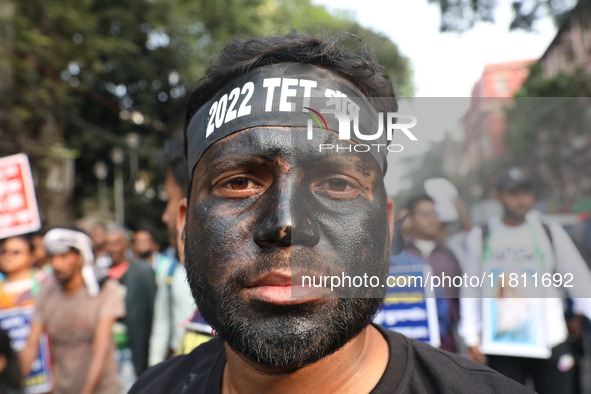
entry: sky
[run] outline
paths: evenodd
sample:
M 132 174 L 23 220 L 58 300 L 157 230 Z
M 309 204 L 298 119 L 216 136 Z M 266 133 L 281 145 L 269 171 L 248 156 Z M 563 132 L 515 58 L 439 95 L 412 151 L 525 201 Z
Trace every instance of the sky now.
M 428 4 L 426 0 L 314 0 L 315 3 L 325 5 L 329 9 L 341 9 L 350 10 L 361 25 L 371 28 L 384 34 L 397 44 L 403 55 L 410 59 L 414 70 L 414 79 L 417 97 L 469 97 L 474 83 L 479 79 L 486 64 L 538 58 L 542 55 L 556 34 L 556 29 L 549 18 L 539 21 L 535 26 L 537 32 L 529 33 L 518 31 L 509 32 L 509 26 L 512 14 L 510 0 L 500 0 L 496 16 L 496 23 L 480 23 L 470 30 L 461 34 L 439 32 L 440 16 L 438 5 Z

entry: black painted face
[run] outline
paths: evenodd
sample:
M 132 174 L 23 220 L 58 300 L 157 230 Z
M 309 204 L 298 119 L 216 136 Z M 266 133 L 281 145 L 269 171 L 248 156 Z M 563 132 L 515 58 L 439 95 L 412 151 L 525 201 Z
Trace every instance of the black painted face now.
M 315 130 L 315 140 L 307 141 L 305 128 L 287 128 L 255 128 L 233 134 L 211 146 L 195 167 L 187 216 L 185 256 L 189 282 L 198 306 L 204 317 L 231 347 L 251 361 L 278 367 L 298 368 L 317 361 L 337 350 L 363 330 L 372 319 L 382 299 L 384 289 L 366 287 L 338 288 L 331 292 L 329 288 L 301 288 L 301 275 L 311 276 L 319 280 L 321 276 L 377 276 L 384 280 L 389 264 L 389 245 L 387 199 L 380 168 L 369 153 L 319 151 L 319 143 L 348 146 L 330 131 Z

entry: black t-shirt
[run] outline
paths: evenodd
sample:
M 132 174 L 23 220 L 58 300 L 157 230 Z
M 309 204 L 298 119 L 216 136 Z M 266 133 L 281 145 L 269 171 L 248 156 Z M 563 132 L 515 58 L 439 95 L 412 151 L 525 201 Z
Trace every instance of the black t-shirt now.
M 385 373 L 370 394 L 387 393 L 520 393 L 532 393 L 529 389 L 485 366 L 462 357 L 439 349 L 378 326 L 374 326 L 383 334 L 389 345 L 389 359 Z M 148 394 L 172 393 L 176 394 L 195 393 L 216 394 L 220 392 L 223 371 L 226 360 L 223 342 L 218 337 L 200 346 L 187 355 L 176 357 L 152 368 L 142 374 L 129 394 Z

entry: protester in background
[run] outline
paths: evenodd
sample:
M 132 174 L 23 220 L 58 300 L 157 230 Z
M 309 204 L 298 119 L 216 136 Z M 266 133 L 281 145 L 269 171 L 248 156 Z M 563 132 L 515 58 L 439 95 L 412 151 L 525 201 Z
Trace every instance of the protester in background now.
M 577 216 L 579 223 L 574 226 L 572 230 L 572 237 L 578 249 L 586 263 L 591 270 L 591 212 L 587 211 L 580 211 Z
M 177 231 L 176 227 L 179 202 L 187 196 L 187 192 L 190 181 L 190 177 L 187 168 L 187 161 L 185 157 L 183 142 L 176 140 L 166 140 L 159 158 L 160 164 L 165 172 L 165 182 L 164 186 L 168 199 L 167 204 L 161 218 L 162 222 L 166 224 L 167 228 L 169 245 L 169 252 L 181 253 L 184 251 L 178 250 L 177 241 Z M 180 261 L 184 261 L 181 257 Z
M 11 341 L 6 331 L 0 329 L 0 393 L 5 394 L 18 394 L 22 393 L 21 373 L 19 367 L 19 361 L 17 355 L 11 346 Z
M 157 271 L 158 290 L 156 296 L 150 346 L 149 364 L 151 366 L 163 361 L 174 353 L 179 347 L 185 331 L 186 324 L 192 317 L 196 309 L 187 280 L 184 265 L 179 261 L 176 238 L 176 227 L 177 209 L 179 201 L 186 197 L 189 180 L 186 160 L 184 156 L 182 141 L 170 141 L 166 143 L 160 157 L 161 163 L 166 172 L 165 181 L 165 188 L 168 198 L 168 202 L 162 216 L 162 221 L 167 225 L 170 247 L 166 254 L 169 262 Z M 202 339 L 187 351 L 191 351 L 197 344 L 210 339 L 212 335 L 204 335 L 188 332 L 185 337 L 183 343 L 192 342 L 189 338 L 195 338 Z
M 409 234 L 405 239 L 405 251 L 428 262 L 432 268 L 434 276 L 440 277 L 444 274 L 451 277 L 460 275 L 461 271 L 458 261 L 450 249 L 445 246 L 441 239 L 438 239 L 442 225 L 436 213 L 434 200 L 425 194 L 413 198 L 407 203 L 406 208 L 410 213 L 406 220 L 409 227 Z M 457 352 L 454 333 L 459 317 L 458 290 L 446 282 L 442 287 L 443 293 L 449 300 L 449 318 L 452 323 L 447 326 L 447 330 L 441 330 L 441 348 L 451 352 Z
M 535 202 L 535 197 L 532 180 L 528 174 L 517 168 L 510 168 L 499 176 L 497 186 L 498 199 L 503 206 L 503 217 L 492 217 L 486 226 L 473 228 L 467 239 L 467 249 L 464 269 L 469 276 L 495 275 L 493 285 L 462 287 L 460 333 L 468 347 L 469 358 L 482 362 L 488 361 L 490 367 L 523 384 L 529 377 L 533 379 L 535 390 L 540 393 L 570 393 L 574 382 L 573 367 L 575 361 L 569 341 L 562 298 L 565 290 L 573 300 L 575 310 L 591 318 L 591 298 L 587 298 L 591 284 L 591 276 L 580 254 L 564 229 L 558 223 L 545 223 L 537 213 L 530 212 Z M 553 281 L 551 286 L 539 282 L 545 277 L 556 278 L 556 274 L 566 281 L 571 277 L 570 287 L 564 288 Z M 501 279 L 501 274 L 507 275 L 507 282 Z M 509 282 L 509 275 L 513 275 L 513 281 Z M 534 274 L 540 281 L 534 282 Z
M 103 255 L 107 254 L 107 237 L 108 233 L 107 228 L 103 223 L 95 223 L 92 227 L 90 234 L 91 239 L 93 243 L 93 248 L 95 259 Z
M 93 243 L 93 248 L 95 259 L 95 265 L 101 268 L 106 269 L 111 266 L 111 259 L 107 251 L 107 235 L 108 233 L 107 228 L 104 224 L 100 223 L 95 223 L 92 227 L 90 231 L 90 236 Z
M 127 367 L 130 360 L 133 364 L 136 378 L 148 367 L 148 351 L 153 317 L 156 288 L 154 273 L 149 265 L 134 261 L 129 261 L 125 253 L 129 244 L 125 229 L 116 227 L 109 231 L 107 238 L 107 250 L 112 260 L 112 264 L 108 274 L 110 278 L 118 281 L 122 290 L 121 296 L 124 300 L 127 313 L 116 325 L 116 339 L 118 350 L 117 354 L 120 366 L 120 374 L 124 375 L 122 383 L 125 386 L 130 384 L 135 378 L 129 374 Z
M 142 260 L 148 263 L 156 272 L 157 270 L 159 258 L 159 250 L 160 246 L 153 231 L 145 228 L 143 228 L 136 231 L 134 235 L 133 246 L 133 256 L 135 260 Z
M 40 270 L 43 270 L 50 275 L 51 271 L 51 267 L 49 264 L 49 259 L 44 245 L 43 240 L 45 233 L 44 231 L 39 231 L 31 234 L 31 241 L 32 241 L 35 258 L 35 267 Z
M 34 265 L 36 260 L 32 241 L 30 236 L 26 235 L 20 235 L 4 239 L 0 245 L 0 270 L 5 274 L 5 278 L 0 282 L 0 309 L 3 309 L 26 306 L 32 306 L 34 302 L 34 298 L 40 290 L 42 283 L 46 283 L 52 279 L 47 274 L 36 269 Z
M 30 318 L 36 297 L 42 289 L 54 280 L 53 274 L 47 274 L 50 269 L 38 270 L 35 266 L 35 249 L 33 249 L 32 237 L 28 235 L 20 235 L 4 239 L 0 245 L 0 269 L 7 274 L 0 283 L 0 310 L 2 310 L 2 322 L 14 344 L 18 346 L 15 350 L 21 350 L 23 346 L 31 327 Z M 26 388 L 38 388 L 44 384 L 39 380 L 34 383 L 29 378 L 25 383 Z M 51 377 L 49 367 L 45 372 L 48 381 Z
M 406 207 L 402 207 L 398 212 L 396 218 L 398 224 L 400 220 L 399 231 L 400 229 L 401 233 L 404 238 L 409 237 L 411 234 L 412 227 L 411 220 L 406 220 L 408 219 L 409 211 Z
M 574 314 L 571 319 L 567 319 L 567 324 L 569 332 L 575 341 L 579 357 L 579 381 L 582 386 L 591 387 L 591 323 L 589 319 L 579 314 Z M 589 269 L 591 269 L 591 211 L 583 210 L 578 213 L 577 217 L 579 221 L 571 230 L 570 234 L 578 250 L 585 261 Z
M 165 276 L 170 263 L 170 252 L 166 253 L 159 253 L 160 246 L 154 231 L 150 229 L 143 228 L 136 231 L 134 235 L 133 252 L 133 258 L 137 261 L 145 261 L 153 268 L 155 275 L 157 285 L 158 284 L 161 276 Z
M 465 207 L 461 199 L 459 197 L 453 202 L 458 212 L 458 219 L 455 221 L 442 222 L 440 234 L 437 237 L 438 241 L 443 243 L 451 250 L 461 266 L 465 249 L 465 240 L 468 233 L 472 227 L 472 223 Z
M 414 274 L 418 272 L 422 272 L 424 268 L 429 266 L 429 263 L 422 259 L 403 250 L 399 254 L 391 256 L 390 260 L 391 264 L 390 269 L 390 275 L 397 275 L 401 269 L 405 272 L 412 272 Z M 449 331 L 454 323 L 451 318 L 450 310 L 450 300 L 445 297 L 441 288 L 434 288 L 434 296 L 436 300 L 435 304 L 438 320 L 438 328 L 441 338 L 444 333 Z M 375 322 L 380 316 L 380 311 L 373 322 Z M 381 324 L 388 328 L 387 324 Z M 406 299 L 402 298 L 400 299 L 403 301 Z M 395 292 L 393 297 L 396 297 Z
M 55 381 L 55 393 L 74 394 L 102 393 L 107 394 L 117 393 L 119 389 L 114 351 L 112 332 L 114 321 L 126 313 L 119 295 L 119 287 L 116 282 L 109 280 L 99 283 L 94 275 L 92 245 L 90 238 L 81 231 L 68 228 L 55 228 L 46 234 L 44 241 L 50 260 L 57 281 L 43 288 L 36 300 L 35 311 L 32 318 L 31 332 L 26 346 L 21 352 L 21 367 L 23 375 L 27 375 L 37 354 L 40 334 L 47 331 L 50 339 Z

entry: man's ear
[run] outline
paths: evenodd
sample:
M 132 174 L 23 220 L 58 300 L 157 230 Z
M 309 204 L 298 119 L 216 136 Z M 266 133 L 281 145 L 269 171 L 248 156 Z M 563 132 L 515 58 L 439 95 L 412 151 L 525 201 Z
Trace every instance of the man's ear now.
M 392 198 L 388 197 L 387 200 L 387 208 L 389 231 L 390 236 L 389 237 L 389 242 L 391 243 L 394 235 L 395 219 L 395 204 Z
M 179 257 L 181 263 L 184 264 L 185 263 L 184 254 L 185 249 L 186 229 L 187 202 L 187 198 L 182 198 L 179 202 L 177 209 L 177 217 L 176 224 L 177 222 L 176 234 L 176 238 Z

